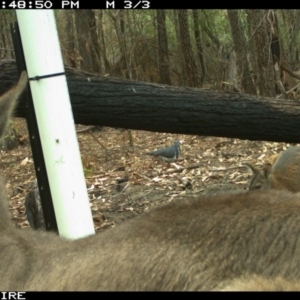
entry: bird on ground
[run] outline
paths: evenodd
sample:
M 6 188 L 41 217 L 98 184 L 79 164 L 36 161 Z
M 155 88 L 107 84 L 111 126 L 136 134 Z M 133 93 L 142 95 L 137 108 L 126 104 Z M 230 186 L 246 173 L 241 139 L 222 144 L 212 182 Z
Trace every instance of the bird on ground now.
M 161 157 L 164 161 L 170 162 L 175 160 L 179 157 L 181 153 L 180 146 L 182 143 L 182 141 L 177 141 L 173 144 L 174 145 L 169 147 L 158 149 L 158 150 L 146 153 L 144 154 L 146 155 L 157 156 Z

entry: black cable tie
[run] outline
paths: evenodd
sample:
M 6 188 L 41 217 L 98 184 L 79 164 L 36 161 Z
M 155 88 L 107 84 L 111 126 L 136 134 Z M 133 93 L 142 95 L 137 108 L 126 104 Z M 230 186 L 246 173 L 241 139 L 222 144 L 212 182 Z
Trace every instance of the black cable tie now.
M 37 81 L 41 79 L 45 79 L 46 78 L 59 76 L 63 75 L 67 75 L 66 74 L 65 72 L 60 72 L 62 73 L 56 73 L 47 75 L 39 76 L 30 77 L 29 80 L 33 81 Z

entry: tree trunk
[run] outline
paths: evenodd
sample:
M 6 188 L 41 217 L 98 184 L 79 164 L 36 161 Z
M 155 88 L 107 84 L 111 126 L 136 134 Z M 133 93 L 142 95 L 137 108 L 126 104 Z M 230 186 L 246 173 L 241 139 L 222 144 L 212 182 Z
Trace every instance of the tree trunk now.
M 93 45 L 94 41 L 91 40 L 96 36 L 97 37 L 96 29 L 95 24 L 96 24 L 95 19 L 94 21 L 95 16 L 92 10 L 85 9 L 83 10 L 78 10 L 75 15 L 75 21 L 78 39 L 78 45 L 79 53 L 81 57 L 80 64 L 80 69 L 83 70 L 93 72 L 97 72 L 100 70 L 99 61 L 94 51 Z
M 189 86 L 194 87 L 198 87 L 200 86 L 200 82 L 198 74 L 197 66 L 195 58 L 192 49 L 191 39 L 190 36 L 188 22 L 188 14 L 187 10 L 179 10 L 178 13 L 179 28 L 181 48 L 182 48 L 182 52 L 184 59 L 184 63 L 187 76 L 186 79 L 186 85 Z
M 0 13 L 0 59 L 7 59 L 14 58 L 14 54 L 13 47 L 10 35 L 10 26 L 9 24 L 16 21 L 16 17 L 14 13 L 10 13 L 9 11 L 1 10 Z
M 243 31 L 240 22 L 238 12 L 237 10 L 227 10 L 227 12 L 231 28 L 232 34 L 235 50 L 237 57 L 237 75 L 239 80 L 240 78 L 242 88 L 245 93 L 250 94 L 256 95 L 256 90 L 251 77 L 247 57 L 247 51 L 245 43 L 245 39 Z
M 75 33 L 75 28 L 73 18 L 73 10 L 62 10 L 56 12 L 57 23 L 59 27 L 59 37 L 62 47 L 61 46 L 64 63 L 68 66 L 74 68 L 80 68 L 80 61 L 77 48 L 76 50 L 75 42 L 74 42 L 76 38 Z
M 285 26 L 288 30 L 288 34 L 286 38 L 288 51 L 287 52 L 287 57 L 289 62 L 292 63 L 296 61 L 299 61 L 299 45 L 300 43 L 298 38 L 300 27 L 300 10 L 296 9 L 297 10 L 282 10 L 281 13 L 285 21 Z
M 196 46 L 198 54 L 199 61 L 202 69 L 202 75 L 200 80 L 201 86 L 204 83 L 206 75 L 206 67 L 203 54 L 203 48 L 202 43 L 199 26 L 199 21 L 198 10 L 194 9 L 193 11 L 192 9 L 193 16 L 194 34 L 196 42 Z
M 256 57 L 255 52 L 255 48 L 254 33 L 252 29 L 251 22 L 251 15 L 250 17 L 251 12 L 250 10 L 246 10 L 247 26 L 248 43 L 248 47 L 249 49 L 248 54 L 250 58 L 250 73 L 255 86 L 256 88 L 256 84 L 258 75 L 258 69 Z
M 157 10 L 157 23 L 158 45 L 158 51 L 159 65 L 160 83 L 167 84 L 171 85 L 170 70 L 169 65 L 170 67 L 170 64 L 168 52 L 168 43 L 166 27 L 166 19 L 165 10 Z
M 66 68 L 68 85 L 75 122 L 80 124 L 118 127 L 132 129 L 185 134 L 216 136 L 255 140 L 264 140 L 297 143 L 300 139 L 300 132 L 293 129 L 300 128 L 300 101 L 265 98 L 258 98 L 250 95 L 228 92 L 222 92 L 204 89 L 183 88 L 112 78 L 92 77 L 90 73 L 77 72 L 70 68 Z M 16 82 L 18 78 L 15 61 L 11 60 L 0 62 L 0 95 Z M 21 96 L 20 106 L 16 109 L 16 116 L 24 117 L 26 106 Z
M 119 62 L 120 71 L 123 77 L 129 79 L 132 77 L 132 71 L 129 67 L 127 53 L 126 41 L 125 36 L 125 24 L 124 15 L 125 11 L 121 10 L 120 10 L 116 12 L 110 12 L 110 16 L 113 21 L 113 22 L 116 32 L 118 39 L 121 56 L 121 58 Z
M 100 45 L 98 36 L 97 31 L 97 25 L 95 11 L 93 10 L 87 10 L 87 18 L 89 30 L 90 37 L 91 51 L 90 56 L 91 54 L 91 58 L 93 65 L 93 72 L 100 73 L 101 73 L 101 68 L 100 49 Z
M 176 37 L 177 43 L 177 47 L 178 59 L 180 63 L 180 68 L 178 73 L 176 68 L 173 69 L 174 73 L 178 74 L 179 85 L 184 85 L 185 83 L 185 78 L 187 77 L 182 50 L 180 38 L 179 28 L 178 19 L 178 12 L 175 10 L 172 11 L 173 15 L 173 19 L 175 30 Z
M 256 33 L 254 34 L 255 46 L 258 69 L 258 73 L 257 84 L 259 91 L 259 95 L 262 96 L 275 97 L 275 76 L 274 71 L 273 60 L 270 49 L 271 43 L 271 38 L 272 37 L 268 36 L 266 22 L 266 12 L 263 10 L 250 10 L 249 9 L 252 29 L 252 31 Z
M 107 57 L 106 50 L 105 38 L 104 37 L 105 33 L 103 23 L 103 10 L 99 10 L 98 15 L 99 13 L 99 20 L 98 18 L 99 28 L 99 41 L 100 39 L 99 45 L 100 49 L 100 53 L 104 62 L 104 74 L 112 72 L 110 70 L 110 64 Z

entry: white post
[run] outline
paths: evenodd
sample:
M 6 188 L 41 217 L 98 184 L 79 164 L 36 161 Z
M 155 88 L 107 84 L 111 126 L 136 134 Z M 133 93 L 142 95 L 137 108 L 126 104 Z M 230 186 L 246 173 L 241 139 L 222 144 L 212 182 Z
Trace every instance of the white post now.
M 59 233 L 62 236 L 71 239 L 81 238 L 95 233 L 92 218 L 77 139 L 65 74 L 29 82 L 33 99 L 49 181 Z M 65 72 L 63 64 L 53 10 L 17 10 L 17 15 L 28 73 L 28 77 L 42 76 Z

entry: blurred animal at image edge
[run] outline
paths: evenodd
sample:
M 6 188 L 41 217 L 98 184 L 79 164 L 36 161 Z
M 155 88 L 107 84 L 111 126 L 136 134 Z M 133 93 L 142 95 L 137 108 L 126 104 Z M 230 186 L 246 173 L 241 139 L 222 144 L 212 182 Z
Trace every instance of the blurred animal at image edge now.
M 283 190 L 287 190 L 295 193 L 300 192 L 300 146 L 293 146 L 278 154 L 273 155 L 270 160 L 270 164 L 265 164 L 261 169 L 257 167 L 250 163 L 245 163 L 251 170 L 253 175 L 249 183 L 249 190 L 258 189 L 267 190 L 274 189 Z

